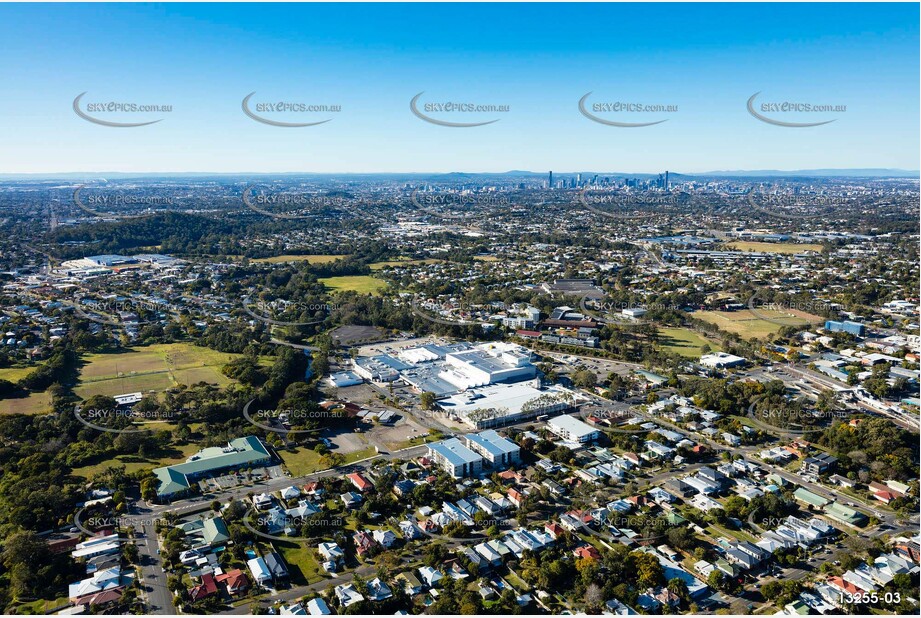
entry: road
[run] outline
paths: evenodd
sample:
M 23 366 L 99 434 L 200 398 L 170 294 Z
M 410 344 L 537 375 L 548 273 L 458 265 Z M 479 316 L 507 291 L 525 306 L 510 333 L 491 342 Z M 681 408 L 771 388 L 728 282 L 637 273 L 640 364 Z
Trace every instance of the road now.
M 832 501 L 842 500 L 842 495 L 820 484 L 808 481 L 796 474 L 753 457 L 754 452 L 763 450 L 764 446 L 748 446 L 732 448 L 704 436 L 694 434 L 693 438 L 699 442 L 705 444 L 716 452 L 728 451 L 768 473 L 774 473 L 792 483 L 803 487 L 815 494 Z M 884 511 L 880 507 L 870 504 L 863 500 L 847 495 L 845 501 L 853 502 L 867 510 L 885 524 L 892 526 L 898 525 L 898 517 L 893 513 Z M 637 415 L 647 420 L 667 427 L 683 435 L 688 435 L 687 430 L 659 416 L 654 417 L 637 408 Z M 611 404 L 608 400 L 582 389 L 581 393 L 601 404 Z M 908 521 L 911 525 L 919 519 L 916 515 Z
M 173 603 L 173 596 L 167 587 L 167 577 L 162 566 L 161 558 L 158 552 L 159 548 L 155 527 L 152 522 L 145 522 L 140 528 L 145 538 L 135 540 L 139 549 L 140 563 L 140 575 L 141 583 L 147 597 L 148 612 L 152 614 L 173 615 L 177 613 L 176 609 Z
M 140 577 L 148 599 L 149 613 L 163 615 L 177 614 L 176 609 L 172 602 L 172 594 L 167 588 L 166 576 L 161 557 L 158 553 L 159 546 L 154 523 L 168 513 L 181 517 L 192 512 L 208 508 L 208 504 L 215 499 L 224 502 L 234 499 L 243 499 L 246 494 L 256 489 L 262 492 L 272 492 L 294 484 L 301 485 L 313 480 L 331 476 L 340 476 L 346 473 L 370 467 L 375 461 L 414 458 L 424 454 L 427 450 L 425 444 L 381 455 L 365 460 L 299 477 L 284 477 L 272 479 L 249 486 L 211 493 L 201 497 L 178 501 L 170 504 L 160 505 L 139 502 L 124 519 L 126 525 L 132 525 L 144 535 L 136 540 L 140 555 Z M 315 585 L 325 588 L 333 580 L 324 580 Z M 291 598 L 298 598 L 309 592 L 310 586 Z M 250 613 L 247 606 L 231 613 Z M 340 578 L 351 578 L 353 574 L 343 574 Z

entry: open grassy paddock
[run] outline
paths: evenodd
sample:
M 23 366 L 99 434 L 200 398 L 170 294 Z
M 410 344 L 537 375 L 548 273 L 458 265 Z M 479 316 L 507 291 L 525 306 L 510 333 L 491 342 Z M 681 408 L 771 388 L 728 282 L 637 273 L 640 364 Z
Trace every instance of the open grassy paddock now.
M 221 373 L 221 367 L 240 355 L 219 352 L 185 343 L 153 345 L 141 348 L 131 348 L 120 352 L 92 354 L 83 357 L 83 365 L 80 371 L 80 381 L 74 391 L 79 397 L 85 399 L 97 394 L 114 396 L 119 394 L 135 392 L 161 391 L 180 384 L 188 385 L 205 382 L 221 386 L 231 383 L 229 379 Z
M 188 444 L 180 446 L 174 446 L 162 453 L 156 453 L 144 458 L 134 455 L 118 455 L 113 459 L 109 458 L 77 468 L 71 472 L 75 475 L 90 479 L 96 474 L 110 468 L 125 466 L 128 473 L 144 469 L 151 469 L 185 462 L 187 458 L 200 450 L 200 446 L 193 441 Z M 162 428 L 169 428 L 172 426 L 164 424 Z
M 723 331 L 736 334 L 747 339 L 760 339 L 775 333 L 783 326 L 794 326 L 801 327 L 811 324 L 818 324 L 823 322 L 823 318 L 798 310 L 790 310 L 780 311 L 775 309 L 759 308 L 756 314 L 749 309 L 729 312 L 713 311 L 698 311 L 693 313 L 694 317 L 715 325 Z
M 731 248 L 738 251 L 746 251 L 785 254 L 794 254 L 809 251 L 821 252 L 822 245 L 818 244 L 779 243 L 769 242 L 745 241 L 735 241 L 726 244 Z
M 706 338 L 691 330 L 684 328 L 664 328 L 659 328 L 660 338 L 660 347 L 669 352 L 690 358 L 697 358 L 702 354 L 701 348 L 704 344 L 709 345 L 711 351 L 720 351 L 721 348 L 718 342 Z
M 29 374 L 36 369 L 41 366 L 41 363 L 37 363 L 33 365 L 22 367 L 16 367 L 0 368 L 0 380 L 6 380 L 15 383 Z
M 328 288 L 333 291 L 353 291 L 365 294 L 377 295 L 387 286 L 386 282 L 367 275 L 357 275 L 355 276 L 342 276 L 318 279 Z

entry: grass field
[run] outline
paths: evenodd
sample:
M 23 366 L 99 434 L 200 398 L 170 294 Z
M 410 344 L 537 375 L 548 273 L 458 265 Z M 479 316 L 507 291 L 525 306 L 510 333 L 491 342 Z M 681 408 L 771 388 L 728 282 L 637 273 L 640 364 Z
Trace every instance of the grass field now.
M 763 338 L 777 332 L 784 325 L 801 327 L 805 325 L 822 323 L 823 319 L 817 316 L 796 310 L 779 311 L 772 309 L 758 308 L 758 316 L 749 309 L 730 312 L 708 311 L 699 311 L 692 313 L 694 317 L 715 325 L 725 332 L 735 333 L 744 338 Z M 773 321 L 764 318 L 769 318 Z
M 274 545 L 281 554 L 284 560 L 288 565 L 292 584 L 298 586 L 315 583 L 324 579 L 323 572 L 314 554 L 314 549 L 310 546 L 296 542 L 275 542 Z
M 14 383 L 21 379 L 39 367 L 42 363 L 36 363 L 35 365 L 23 367 L 13 367 L 0 369 L 0 380 L 6 380 Z
M 0 414 L 39 414 L 51 411 L 51 397 L 50 393 L 44 392 L 39 393 L 30 393 L 28 397 L 11 399 L 6 399 L 0 400 Z
M 701 348 L 704 344 L 709 345 L 712 351 L 721 351 L 720 345 L 716 342 L 705 338 L 695 332 L 685 328 L 660 328 L 660 347 L 669 352 L 690 358 L 697 358 L 702 354 Z
M 221 374 L 221 367 L 240 355 L 219 352 L 185 343 L 153 345 L 141 348 L 131 348 L 118 352 L 83 355 L 79 382 L 73 389 L 75 394 L 83 400 L 97 394 L 111 396 L 135 392 L 162 391 L 181 384 L 188 385 L 204 382 L 224 387 L 233 381 Z M 0 400 L 0 414 L 36 414 L 50 411 L 51 398 L 49 393 L 31 393 L 28 397 Z
M 316 472 L 326 468 L 320 462 L 321 456 L 314 451 L 304 447 L 298 447 L 294 452 L 283 449 L 277 451 L 284 464 L 293 476 L 302 476 Z M 359 460 L 374 456 L 376 453 L 375 448 L 371 447 L 349 453 L 344 455 L 344 464 L 352 463 Z
M 358 275 L 356 276 L 343 276 L 319 279 L 326 287 L 334 291 L 353 291 L 365 294 L 377 295 L 387 284 L 383 281 L 367 275 Z
M 818 244 L 777 243 L 767 242 L 744 241 L 735 241 L 726 244 L 733 250 L 785 254 L 791 254 L 800 253 L 806 251 L 812 251 L 821 252 L 822 245 Z
M 112 459 L 106 459 L 100 462 L 73 469 L 73 474 L 89 479 L 108 468 L 124 465 L 128 473 L 144 469 L 150 469 L 185 462 L 187 458 L 200 450 L 199 445 L 193 442 L 186 445 L 172 447 L 167 451 L 143 459 L 135 455 L 119 455 Z
M 239 355 L 219 352 L 185 343 L 151 345 L 143 348 L 133 348 L 122 352 L 87 355 L 83 357 L 84 364 L 80 372 L 80 382 L 74 390 L 75 394 L 84 399 L 97 394 L 113 396 L 119 394 L 134 392 L 161 391 L 180 384 L 188 385 L 204 381 L 221 386 L 229 384 L 231 380 L 221 373 L 221 367 Z
M 260 258 L 251 260 L 252 262 L 261 263 L 279 263 L 292 262 L 307 261 L 312 264 L 327 264 L 349 256 L 343 255 L 281 255 L 267 258 Z

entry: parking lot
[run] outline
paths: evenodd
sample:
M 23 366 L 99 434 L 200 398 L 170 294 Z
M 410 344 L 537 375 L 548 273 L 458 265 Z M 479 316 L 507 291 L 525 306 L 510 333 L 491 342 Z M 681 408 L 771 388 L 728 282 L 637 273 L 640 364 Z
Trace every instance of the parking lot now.
M 253 468 L 248 470 L 241 470 L 233 473 L 210 478 L 203 479 L 199 481 L 199 487 L 203 493 L 217 492 L 224 491 L 253 482 L 280 478 L 285 476 L 281 466 L 276 465 L 274 466 Z

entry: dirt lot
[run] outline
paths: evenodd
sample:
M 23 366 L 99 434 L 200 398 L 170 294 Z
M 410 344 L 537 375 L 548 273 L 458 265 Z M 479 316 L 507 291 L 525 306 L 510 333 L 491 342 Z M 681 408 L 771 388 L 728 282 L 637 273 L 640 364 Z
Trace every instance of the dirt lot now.
M 337 328 L 330 332 L 331 338 L 343 345 L 352 345 L 362 342 L 373 341 L 381 339 L 384 335 L 378 328 L 370 326 L 346 325 Z

